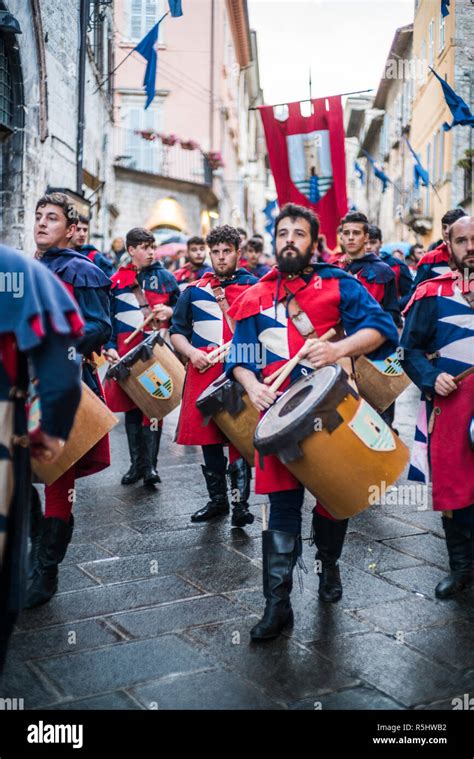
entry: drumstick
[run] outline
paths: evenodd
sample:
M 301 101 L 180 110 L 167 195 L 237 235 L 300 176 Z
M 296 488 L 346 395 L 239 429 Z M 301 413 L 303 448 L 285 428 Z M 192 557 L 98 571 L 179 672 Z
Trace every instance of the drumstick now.
M 212 366 L 219 362 L 224 355 L 226 355 L 231 346 L 232 340 L 215 349 L 208 354 L 207 355 L 210 360 L 209 364 L 203 368 L 199 370 L 201 374 L 206 371 Z
M 156 316 L 153 312 L 144 320 L 141 326 L 136 329 L 124 340 L 124 344 L 129 344 L 136 336 L 140 334 L 144 329 Z
M 469 376 L 474 373 L 474 367 L 470 367 L 455 377 L 454 376 L 454 381 L 456 384 L 460 383 L 463 379 Z
M 336 331 L 332 328 L 318 338 L 310 339 L 306 341 L 305 345 L 301 348 L 297 355 L 302 351 L 308 343 L 313 344 L 317 341 L 326 341 L 330 339 L 336 335 Z M 285 364 L 278 369 L 268 377 L 264 379 L 264 384 L 271 384 L 282 372 L 286 368 L 287 364 Z

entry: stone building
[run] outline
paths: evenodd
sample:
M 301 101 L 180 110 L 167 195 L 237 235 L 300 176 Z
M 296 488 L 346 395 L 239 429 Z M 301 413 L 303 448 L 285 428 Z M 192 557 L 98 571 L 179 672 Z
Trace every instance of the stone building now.
M 48 188 L 65 189 L 75 198 L 82 211 L 91 217 L 92 241 L 101 248 L 112 232 L 114 184 L 111 155 L 112 143 L 112 86 L 98 87 L 112 64 L 112 44 L 113 20 L 111 3 L 105 0 L 70 0 L 67 4 L 53 0 L 0 0 L 1 23 L 0 28 L 0 159 L 1 173 L 0 238 L 6 243 L 30 252 L 34 249 L 32 233 L 35 201 Z

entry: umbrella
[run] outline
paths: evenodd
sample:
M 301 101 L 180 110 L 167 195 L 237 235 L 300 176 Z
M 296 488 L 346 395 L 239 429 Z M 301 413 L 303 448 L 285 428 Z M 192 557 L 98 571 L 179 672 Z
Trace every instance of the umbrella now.
M 385 253 L 389 254 L 393 254 L 393 250 L 401 250 L 406 258 L 409 254 L 409 250 L 411 246 L 411 243 L 403 242 L 395 242 L 393 243 L 387 243 L 382 246 L 380 250 L 380 254 L 382 255 Z
M 170 243 L 186 243 L 188 238 L 189 237 L 179 232 L 175 232 L 163 237 L 160 241 L 160 244 L 163 245 Z
M 155 255 L 155 259 L 161 259 L 167 257 L 175 258 L 187 252 L 186 244 L 180 243 L 166 243 L 168 244 L 163 244 L 156 248 Z

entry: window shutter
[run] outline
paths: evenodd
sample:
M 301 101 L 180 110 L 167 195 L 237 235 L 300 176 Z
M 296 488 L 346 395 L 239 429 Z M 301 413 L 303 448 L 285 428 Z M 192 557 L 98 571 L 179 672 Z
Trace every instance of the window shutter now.
M 132 40 L 140 40 L 144 35 L 142 31 L 143 26 L 142 21 L 143 16 L 142 11 L 143 0 L 131 0 L 130 30 L 130 35 Z

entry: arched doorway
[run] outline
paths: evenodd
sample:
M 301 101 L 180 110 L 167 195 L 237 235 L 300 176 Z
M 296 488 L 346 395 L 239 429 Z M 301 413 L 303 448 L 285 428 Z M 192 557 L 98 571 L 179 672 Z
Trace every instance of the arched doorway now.
M 23 195 L 22 191 L 25 111 L 24 104 L 23 81 L 19 49 L 16 34 L 0 31 L 0 234 L 3 240 L 12 244 L 18 244 L 18 227 L 23 225 Z M 0 10 L 7 11 L 6 3 L 0 0 Z

